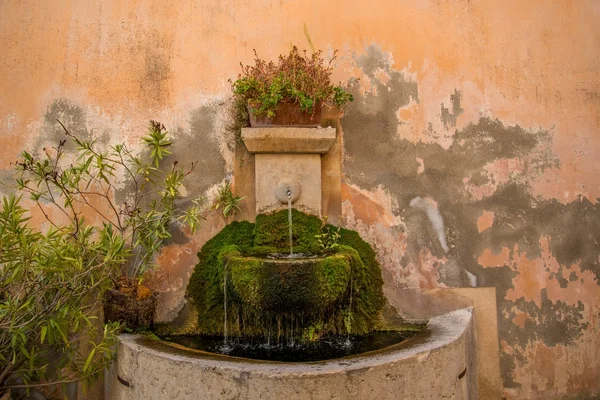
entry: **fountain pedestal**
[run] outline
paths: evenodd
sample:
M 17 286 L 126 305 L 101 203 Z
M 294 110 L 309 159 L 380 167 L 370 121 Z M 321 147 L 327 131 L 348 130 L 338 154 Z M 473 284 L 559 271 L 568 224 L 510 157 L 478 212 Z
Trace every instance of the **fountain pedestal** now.
M 242 128 L 242 139 L 249 152 L 255 155 L 255 210 L 256 214 L 279 210 L 286 207 L 278 198 L 276 191 L 282 181 L 293 181 L 298 183 L 301 188 L 301 192 L 294 204 L 294 208 L 319 216 L 322 216 L 322 196 L 321 159 L 322 155 L 328 152 L 336 139 L 336 128 L 268 127 L 264 128 Z

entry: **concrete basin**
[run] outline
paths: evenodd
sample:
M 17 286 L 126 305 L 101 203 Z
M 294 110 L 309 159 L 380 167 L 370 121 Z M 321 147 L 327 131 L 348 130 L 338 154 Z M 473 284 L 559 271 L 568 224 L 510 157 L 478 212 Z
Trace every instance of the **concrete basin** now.
M 121 400 L 142 399 L 148 400 L 247 399 L 391 399 L 433 399 L 437 398 L 478 399 L 473 308 L 465 308 L 432 318 L 429 322 L 427 331 L 402 343 L 377 351 L 340 359 L 306 363 L 281 363 L 250 360 L 197 351 L 142 336 L 129 334 L 121 336 L 116 362 L 106 378 L 108 398 Z

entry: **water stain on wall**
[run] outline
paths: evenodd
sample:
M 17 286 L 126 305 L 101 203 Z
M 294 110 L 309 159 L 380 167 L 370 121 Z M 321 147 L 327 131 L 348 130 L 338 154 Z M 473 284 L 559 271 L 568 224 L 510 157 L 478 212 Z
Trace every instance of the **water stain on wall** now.
M 226 174 L 226 164 L 220 150 L 221 139 L 215 131 L 217 122 L 216 117 L 217 113 L 215 104 L 210 103 L 190 111 L 189 116 L 189 126 L 185 128 L 179 126 L 175 131 L 174 136 L 173 155 L 165 161 L 182 160 L 187 163 L 196 162 L 195 170 L 186 182 L 186 187 L 189 197 L 194 197 L 202 194 L 211 186 L 221 181 Z
M 451 145 L 446 149 L 435 143 L 413 143 L 397 137 L 397 110 L 418 98 L 417 84 L 400 72 L 392 70 L 385 54 L 377 46 L 369 46 L 364 55 L 356 57 L 356 63 L 374 86 L 374 91 L 356 94 L 356 101 L 350 105 L 342 121 L 346 153 L 345 176 L 350 183 L 371 190 L 382 184 L 398 202 L 397 214 L 406 226 L 407 243 L 401 266 L 421 265 L 423 252 L 430 252 L 439 274 L 438 286 L 495 286 L 497 290 L 499 337 L 510 348 L 502 353 L 502 370 L 505 387 L 520 387 L 517 369 L 527 361 L 525 349 L 530 343 L 539 342 L 549 347 L 560 345 L 570 346 L 597 328 L 589 315 L 595 304 L 591 298 L 599 294 L 600 252 L 600 205 L 583 198 L 567 204 L 533 197 L 529 185 L 547 169 L 559 167 L 558 159 L 550 152 L 552 137 L 551 132 L 506 125 L 496 119 L 483 117 L 456 131 Z M 410 207 L 411 200 L 418 197 L 434 202 L 443 219 L 449 249 L 446 253 L 424 209 Z M 454 126 L 463 106 L 460 102 L 460 93 L 457 89 L 452 96 L 452 113 L 442 105 L 442 121 L 446 128 Z M 478 259 L 483 252 L 501 253 L 504 249 L 512 259 L 493 268 L 482 266 Z M 573 290 L 573 284 L 586 285 L 586 278 L 595 289 L 581 294 L 581 301 L 564 301 L 564 291 Z M 493 214 L 493 221 L 480 233 L 478 226 L 479 217 L 485 213 Z M 387 82 L 378 81 L 374 73 L 382 68 L 390 78 Z M 548 269 L 546 275 L 530 272 L 537 267 Z M 555 259 L 555 268 L 544 267 L 550 258 Z
M 184 171 L 189 171 L 194 162 L 194 169 L 186 178 L 184 182 L 185 190 L 185 196 L 178 201 L 178 206 L 184 208 L 190 205 L 192 200 L 200 197 L 212 186 L 220 182 L 226 174 L 226 163 L 221 153 L 220 146 L 221 139 L 216 132 L 217 104 L 210 103 L 190 111 L 189 116 L 189 127 L 185 128 L 180 126 L 174 129 L 172 152 L 163 162 L 163 168 L 172 165 L 176 160 L 179 166 L 184 168 Z M 185 244 L 191 239 L 174 224 L 171 230 L 173 237 L 165 244 Z
M 78 104 L 66 98 L 60 98 L 53 101 L 48 107 L 43 117 L 43 124 L 39 133 L 36 137 L 36 142 L 33 149 L 34 152 L 40 150 L 40 146 L 46 142 L 55 147 L 62 140 L 67 139 L 64 129 L 58 122 L 59 120 L 71 134 L 83 140 L 89 140 L 93 138 L 93 133 L 88 131 L 87 124 L 87 117 L 84 109 Z M 76 146 L 68 139 L 65 145 L 67 150 L 74 151 Z M 106 143 L 108 138 L 104 134 L 104 137 L 96 138 Z
M 172 76 L 171 64 L 172 64 L 172 40 L 168 34 L 162 33 L 159 30 L 155 29 L 148 32 L 145 37 L 148 42 L 153 44 L 141 46 L 144 50 L 143 69 L 143 73 L 139 78 L 140 91 L 150 106 L 159 106 L 165 103 L 165 99 L 170 93 L 171 89 L 170 85 Z
M 456 121 L 458 116 L 463 113 L 464 109 L 461 106 L 461 92 L 455 89 L 454 93 L 450 95 L 450 100 L 452 107 L 452 112 L 443 104 L 441 104 L 441 113 L 440 117 L 443 124 L 446 129 L 456 126 Z

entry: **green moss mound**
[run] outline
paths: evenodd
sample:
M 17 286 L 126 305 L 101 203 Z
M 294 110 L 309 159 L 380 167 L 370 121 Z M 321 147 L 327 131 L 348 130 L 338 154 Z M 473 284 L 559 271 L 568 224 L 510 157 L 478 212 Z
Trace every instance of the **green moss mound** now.
M 309 315 L 322 313 L 334 308 L 343 297 L 350 281 L 351 267 L 352 263 L 361 262 L 356 251 L 350 248 L 340 249 L 340 251 L 322 258 L 316 258 L 292 260 L 284 260 L 266 259 L 254 257 L 245 257 L 236 249 L 226 248 L 224 261 L 231 284 L 230 288 L 242 303 L 262 312 L 279 314 L 302 313 Z
M 248 222 L 233 222 L 205 244 L 199 253 L 199 261 L 190 280 L 187 295 L 194 305 L 198 315 L 198 335 L 224 335 L 225 303 L 227 303 L 228 336 L 292 337 L 310 340 L 329 334 L 365 334 L 381 328 L 381 311 L 384 304 L 381 272 L 373 250 L 355 231 L 341 229 L 338 245 L 330 252 L 323 252 L 316 237 L 325 228 L 319 219 L 293 210 L 293 234 L 294 252 L 320 254 L 317 258 L 297 260 L 274 260 L 263 257 L 271 253 L 285 253 L 289 251 L 288 211 L 256 216 L 256 225 Z
M 272 252 L 285 252 L 289 251 L 289 236 L 288 211 L 282 211 L 272 214 L 261 214 L 256 217 L 256 221 L 254 233 L 254 246 L 258 252 L 263 251 L 276 250 Z M 292 210 L 292 233 L 294 252 L 299 253 L 311 253 L 315 254 L 321 251 L 319 244 L 315 237 L 321 230 L 322 223 L 320 219 L 315 216 L 305 214 L 296 210 Z

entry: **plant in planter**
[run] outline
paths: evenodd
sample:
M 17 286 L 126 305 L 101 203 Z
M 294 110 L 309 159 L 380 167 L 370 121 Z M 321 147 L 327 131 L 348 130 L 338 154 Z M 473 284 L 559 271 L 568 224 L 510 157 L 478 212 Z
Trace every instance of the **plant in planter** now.
M 305 51 L 302 55 L 295 45 L 287 55 L 280 55 L 277 64 L 260 59 L 255 50 L 255 66 L 242 66 L 242 73 L 236 81 L 232 83 L 234 93 L 246 103 L 249 109 L 250 122 L 251 126 L 278 125 L 320 125 L 321 109 L 324 103 L 330 103 L 342 108 L 348 101 L 353 101 L 353 96 L 340 85 L 333 85 L 330 79 L 333 69 L 331 64 L 336 57 L 336 52 L 329 62 L 325 61 L 320 50 L 312 53 L 309 57 Z
M 142 138 L 146 151 L 138 157 L 124 144 L 115 145 L 106 150 L 100 150 L 95 141 L 85 141 L 73 135 L 61 124 L 67 136 L 76 145 L 77 159 L 74 163 L 66 165 L 65 139 L 52 149 L 45 149 L 45 158 L 39 159 L 26 152 L 22 152 L 22 161 L 17 164 L 22 176 L 17 181 L 19 189 L 30 194 L 32 199 L 52 226 L 57 227 L 61 224 L 46 211 L 46 204 L 54 208 L 62 219 L 66 219 L 76 235 L 88 226 L 84 213 L 100 220 L 103 225 L 98 228 L 98 234 L 116 234 L 122 244 L 123 260 L 111 274 L 115 289 L 105 291 L 104 306 L 105 321 L 124 321 L 130 328 L 145 327 L 151 325 L 157 296 L 142 284 L 144 273 L 154 266 L 154 260 L 165 240 L 171 237 L 170 226 L 175 223 L 184 223 L 194 232 L 199 226 L 201 199 L 194 200 L 184 212 L 176 206 L 183 179 L 194 170 L 194 162 L 187 172 L 175 161 L 170 169 L 164 173 L 160 168 L 163 160 L 171 153 L 169 149 L 172 143 L 164 126 L 157 122 L 151 121 L 148 135 Z M 121 205 L 115 200 L 116 184 L 120 177 L 132 188 L 132 195 Z

